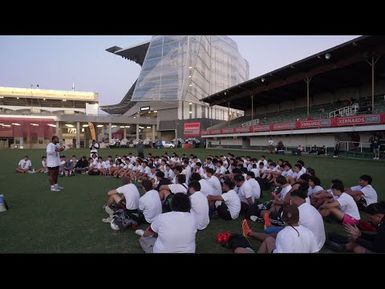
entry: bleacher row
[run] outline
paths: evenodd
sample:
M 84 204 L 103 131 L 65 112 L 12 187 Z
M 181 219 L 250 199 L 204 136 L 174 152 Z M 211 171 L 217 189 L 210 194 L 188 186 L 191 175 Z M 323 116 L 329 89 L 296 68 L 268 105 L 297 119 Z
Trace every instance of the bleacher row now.
M 224 128 L 228 128 L 247 127 L 255 125 L 259 125 L 290 122 L 301 120 L 312 119 L 325 119 L 329 118 L 329 113 L 335 111 L 336 111 L 342 107 L 340 103 L 325 103 L 327 104 L 316 105 L 311 107 L 309 111 L 310 115 L 308 119 L 307 114 L 307 108 L 305 107 L 294 109 L 257 115 L 254 115 L 253 120 L 250 120 L 251 116 L 249 113 L 239 118 L 232 120 L 229 122 L 221 123 L 208 128 L 208 130 L 215 130 Z M 378 113 L 385 112 L 385 103 L 384 96 L 380 95 L 375 97 L 375 108 L 374 113 Z M 369 113 L 365 106 L 365 109 L 358 109 L 356 114 L 367 114 Z

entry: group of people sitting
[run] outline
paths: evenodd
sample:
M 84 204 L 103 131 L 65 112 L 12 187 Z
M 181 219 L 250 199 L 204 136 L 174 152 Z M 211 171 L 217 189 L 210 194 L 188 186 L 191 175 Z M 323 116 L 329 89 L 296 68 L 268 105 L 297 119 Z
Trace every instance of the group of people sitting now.
M 384 237 L 383 219 L 385 211 L 384 203 L 378 203 L 377 193 L 371 184 L 373 179 L 368 175 L 362 175 L 357 186 L 345 187 L 342 181 L 338 179 L 332 180 L 330 187 L 325 190 L 313 169 L 305 167 L 304 161 L 299 160 L 293 165 L 281 158 L 276 163 L 263 157 L 259 160 L 248 157 L 236 157 L 231 154 L 219 156 L 208 156 L 203 162 L 194 155 L 180 157 L 174 153 L 170 156 L 166 154 L 160 157 L 152 156 L 142 159 L 130 154 L 117 159 L 119 164 L 108 171 L 123 180 L 123 186 L 109 192 L 107 202 L 103 207 L 109 216 L 102 220 L 115 230 L 133 228 L 140 237 L 139 242 L 145 252 L 175 252 L 195 253 L 197 232 L 206 229 L 212 218 L 221 218 L 229 221 L 242 217 L 242 235 L 238 236 L 230 234 L 226 242 L 231 242 L 231 248 L 237 253 L 313 253 L 318 252 L 323 248 L 326 238 L 324 221 L 342 223 L 349 237 L 343 248 L 356 252 L 385 252 L 385 242 L 380 242 Z M 264 232 L 255 232 L 250 229 L 249 221 L 264 223 Z M 262 203 L 261 199 L 263 190 L 271 190 L 271 200 Z M 255 238 L 263 243 L 256 251 L 250 243 L 249 238 Z M 375 231 L 371 238 L 363 241 L 365 230 Z M 369 214 L 370 222 L 360 220 L 362 212 Z M 145 231 L 137 228 L 144 224 L 148 227 Z

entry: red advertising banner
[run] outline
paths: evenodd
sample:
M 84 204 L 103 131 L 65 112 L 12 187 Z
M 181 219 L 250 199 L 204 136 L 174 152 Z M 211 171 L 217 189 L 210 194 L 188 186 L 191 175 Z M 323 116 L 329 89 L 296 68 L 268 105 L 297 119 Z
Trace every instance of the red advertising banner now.
M 297 121 L 296 124 L 296 128 L 299 129 L 310 128 L 327 127 L 331 126 L 331 120 L 329 119 L 321 119 L 319 120 L 309 120 Z
M 221 134 L 221 130 L 219 129 L 215 130 L 211 130 L 209 131 L 211 135 L 212 134 Z
M 210 133 L 210 131 L 206 130 L 202 130 L 201 133 L 201 135 L 209 135 Z
M 333 127 L 364 125 L 381 124 L 385 123 L 385 112 L 380 114 L 361 115 L 355 116 L 334 118 L 330 119 L 306 120 L 299 121 L 287 123 L 276 123 L 268 125 L 254 125 L 249 127 L 231 128 L 225 128 L 221 130 L 210 130 L 205 132 L 205 134 L 224 134 L 237 133 L 258 132 L 283 130 L 302 129 Z
M 253 125 L 251 128 L 252 132 L 260 132 L 269 131 L 270 129 L 270 125 Z
M 235 132 L 240 133 L 250 132 L 251 131 L 251 127 L 242 127 L 240 128 L 235 128 Z
M 380 123 L 381 119 L 380 120 L 380 115 L 360 115 L 358 116 L 344 117 L 338 118 L 334 118 L 333 121 L 334 126 L 351 126 L 358 125 L 373 124 Z
M 225 128 L 221 130 L 221 133 L 225 134 L 229 134 L 234 132 L 234 129 L 232 128 Z
M 295 128 L 295 123 L 275 123 L 270 125 L 271 130 L 287 130 Z
M 187 137 L 195 137 L 200 136 L 200 122 L 190 122 L 188 123 L 184 123 L 184 136 Z

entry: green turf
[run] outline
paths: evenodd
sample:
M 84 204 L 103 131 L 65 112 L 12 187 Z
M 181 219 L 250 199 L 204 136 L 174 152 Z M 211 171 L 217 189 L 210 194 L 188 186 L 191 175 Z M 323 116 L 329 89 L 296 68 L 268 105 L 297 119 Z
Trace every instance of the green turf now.
M 40 167 L 40 159 L 45 150 L 0 150 L 0 193 L 4 195 L 10 207 L 9 211 L 0 213 L 0 253 L 142 253 L 141 249 L 138 243 L 138 236 L 131 230 L 120 232 L 112 231 L 108 224 L 102 223 L 101 219 L 107 216 L 101 208 L 106 200 L 107 191 L 115 188 L 122 183 L 119 179 L 108 177 L 81 175 L 59 178 L 59 183 L 66 188 L 60 192 L 50 192 L 47 175 L 43 174 L 16 174 L 15 169 L 18 162 L 25 154 L 29 155 L 35 168 Z M 331 178 L 341 178 L 346 185 L 356 185 L 361 174 L 370 174 L 374 180 L 373 184 L 380 196 L 384 200 L 385 180 L 384 176 L 385 163 L 381 161 L 338 159 L 333 159 L 329 157 L 313 157 L 303 156 L 306 167 L 311 167 L 315 169 L 324 186 L 328 188 Z M 208 228 L 197 234 L 197 253 L 232 253 L 214 242 L 217 231 L 227 230 L 240 233 L 241 219 L 230 221 L 215 219 L 210 222 Z M 194 150 L 168 149 L 169 153 L 175 151 L 179 154 L 196 154 L 202 159 L 208 154 L 218 155 L 229 152 L 225 149 L 216 150 L 192 149 Z M 119 154 L 123 155 L 129 151 L 136 152 L 132 149 L 106 149 L 99 152 L 103 156 Z M 89 150 L 71 150 L 66 152 L 67 157 L 73 154 L 77 156 L 88 155 Z M 261 153 L 241 151 L 230 151 L 236 155 L 249 155 L 255 157 L 260 157 Z M 325 223 L 328 232 L 342 229 L 340 225 L 332 225 Z M 165 150 L 146 150 L 145 154 L 150 152 L 154 155 L 159 155 Z M 262 231 L 262 225 L 251 222 L 252 229 Z M 283 156 L 293 163 L 299 157 Z M 277 160 L 279 156 L 267 155 L 270 159 Z M 259 241 L 252 241 L 253 245 L 258 249 Z M 321 252 L 329 252 L 326 248 Z

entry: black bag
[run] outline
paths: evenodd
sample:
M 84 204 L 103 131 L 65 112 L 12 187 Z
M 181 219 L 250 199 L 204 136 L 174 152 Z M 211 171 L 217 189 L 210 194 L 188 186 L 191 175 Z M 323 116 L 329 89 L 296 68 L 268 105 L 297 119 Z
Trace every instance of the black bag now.
M 119 209 L 114 213 L 113 217 L 113 221 L 112 219 L 111 225 L 116 227 L 120 230 L 124 230 L 130 227 L 138 225 L 137 221 L 136 221 L 131 217 L 133 217 L 133 213 L 131 213 L 127 210 L 123 209 Z

